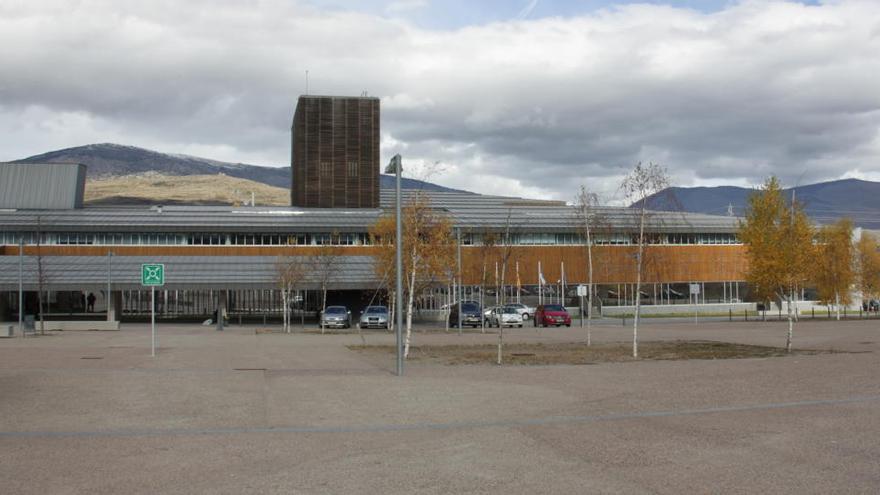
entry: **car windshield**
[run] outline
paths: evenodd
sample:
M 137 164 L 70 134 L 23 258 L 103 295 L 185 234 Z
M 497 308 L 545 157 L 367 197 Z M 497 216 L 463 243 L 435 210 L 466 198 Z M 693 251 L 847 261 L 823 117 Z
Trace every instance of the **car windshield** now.
M 507 314 L 516 314 L 518 308 L 517 308 L 513 306 L 504 306 L 506 307 L 502 308 L 502 313 Z
M 347 312 L 346 308 L 342 306 L 331 306 L 326 308 L 325 313 L 328 314 L 338 314 L 342 313 L 343 314 Z
M 560 305 L 545 305 L 544 310 L 547 311 L 565 311 L 563 307 Z
M 387 313 L 387 308 L 384 306 L 369 306 L 365 311 L 365 313 L 370 314 L 383 314 Z
M 462 303 L 461 307 L 463 311 L 479 311 L 479 307 L 478 304 L 474 303 Z

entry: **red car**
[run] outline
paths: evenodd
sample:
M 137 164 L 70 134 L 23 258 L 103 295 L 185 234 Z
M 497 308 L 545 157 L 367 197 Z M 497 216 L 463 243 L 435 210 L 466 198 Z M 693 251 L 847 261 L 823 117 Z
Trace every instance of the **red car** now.
M 534 315 L 533 322 L 534 326 L 542 326 L 546 327 L 550 325 L 554 325 L 558 327 L 562 325 L 569 327 L 571 326 L 571 318 L 569 314 L 562 305 L 554 304 L 538 305 Z

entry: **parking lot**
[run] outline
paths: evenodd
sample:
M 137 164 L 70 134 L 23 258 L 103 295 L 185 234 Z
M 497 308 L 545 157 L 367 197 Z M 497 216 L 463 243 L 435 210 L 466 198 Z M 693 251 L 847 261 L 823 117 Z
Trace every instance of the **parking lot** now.
M 201 325 L 160 325 L 158 356 L 150 357 L 150 325 L 127 324 L 118 332 L 55 332 L 44 337 L 0 339 L 0 474 L 4 493 L 275 493 L 876 493 L 880 488 L 880 329 L 878 321 L 811 321 L 795 328 L 795 347 L 839 352 L 778 358 L 639 362 L 573 366 L 524 366 L 407 364 L 405 377 L 393 376 L 394 359 L 383 361 L 348 350 L 348 345 L 393 343 L 393 335 L 380 331 L 341 333 L 260 333 L 264 327 L 230 325 L 223 333 Z M 640 332 L 642 340 L 705 340 L 784 346 L 785 323 L 668 321 L 645 321 Z M 497 335 L 468 329 L 462 334 L 436 326 L 414 331 L 413 345 L 495 343 Z M 505 330 L 507 342 L 581 342 L 585 331 L 575 326 L 567 328 Z M 595 325 L 594 342 L 629 341 L 632 330 L 611 319 Z

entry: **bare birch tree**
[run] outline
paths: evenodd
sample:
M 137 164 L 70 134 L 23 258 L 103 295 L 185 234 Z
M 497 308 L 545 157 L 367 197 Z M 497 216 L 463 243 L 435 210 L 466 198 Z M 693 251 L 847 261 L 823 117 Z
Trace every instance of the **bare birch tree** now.
M 583 184 L 577 197 L 576 208 L 576 213 L 578 218 L 587 256 L 587 270 L 588 292 L 586 345 L 591 346 L 591 328 L 594 287 L 593 244 L 593 238 L 597 226 L 601 221 L 598 210 L 599 201 L 597 195 L 586 188 Z
M 322 294 L 321 307 L 321 315 L 326 310 L 328 286 L 332 284 L 336 279 L 341 266 L 342 249 L 334 243 L 338 237 L 338 234 L 334 233 L 330 236 L 328 243 L 321 245 L 318 249 L 316 254 L 313 258 L 314 271 L 318 276 Z M 319 317 L 319 323 L 322 335 L 324 333 L 323 318 Z
M 640 162 L 623 180 L 621 187 L 627 199 L 632 203 L 632 207 L 637 209 L 637 219 L 638 229 L 636 263 L 636 270 L 635 307 L 633 325 L 633 357 L 638 357 L 638 326 L 640 317 L 641 301 L 641 286 L 643 274 L 646 239 L 645 230 L 650 213 L 648 209 L 647 198 L 668 188 L 670 184 L 669 176 L 666 169 L 657 164 L 649 163 L 646 167 Z
M 48 298 L 48 291 L 46 287 L 48 279 L 46 271 L 44 266 L 42 252 L 42 239 L 43 235 L 42 226 L 42 219 L 40 215 L 37 215 L 36 220 L 37 230 L 35 236 L 35 252 L 37 268 L 38 306 L 40 329 L 40 334 L 45 336 L 45 318 L 44 314 L 47 308 Z
M 283 308 L 283 326 L 282 330 L 286 333 L 291 333 L 291 315 L 290 313 L 291 293 L 297 294 L 298 289 L 302 287 L 307 270 L 307 266 L 301 257 L 289 256 L 279 256 L 275 264 L 275 269 L 277 282 L 282 292 Z

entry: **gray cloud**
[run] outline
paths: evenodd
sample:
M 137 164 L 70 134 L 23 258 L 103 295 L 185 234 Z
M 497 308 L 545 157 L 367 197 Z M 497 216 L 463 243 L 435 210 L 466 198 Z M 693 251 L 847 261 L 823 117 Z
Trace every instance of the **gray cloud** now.
M 371 94 L 383 97 L 384 154 L 403 153 L 415 172 L 439 161 L 441 171 L 430 178 L 446 185 L 480 191 L 571 199 L 584 181 L 613 199 L 618 179 L 638 160 L 664 163 L 680 185 L 713 183 L 754 184 L 773 172 L 789 182 L 821 180 L 851 175 L 880 179 L 880 26 L 874 1 L 841 1 L 819 6 L 751 0 L 712 14 L 658 6 L 629 6 L 580 17 L 502 22 L 447 31 L 421 29 L 402 21 L 275 0 L 253 4 L 237 2 L 146 2 L 98 1 L 0 4 L 0 132 L 0 159 L 12 159 L 53 149 L 99 141 L 115 141 L 224 160 L 280 165 L 288 162 L 288 130 L 296 98 L 305 88 L 305 71 L 309 69 L 311 92 L 321 94 Z

